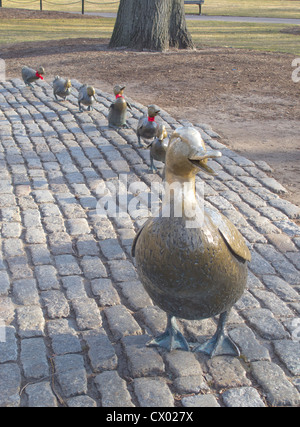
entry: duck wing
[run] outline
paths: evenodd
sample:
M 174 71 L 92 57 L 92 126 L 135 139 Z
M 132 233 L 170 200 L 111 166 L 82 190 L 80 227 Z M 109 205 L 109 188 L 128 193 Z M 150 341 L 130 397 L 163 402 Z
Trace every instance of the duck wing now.
M 58 76 L 56 76 L 54 81 L 53 82 L 53 88 L 55 93 L 57 93 L 63 91 L 64 87 L 64 80 Z
M 140 118 L 137 126 L 137 131 L 140 132 L 141 132 L 143 128 L 147 122 L 147 118 L 148 117 L 144 116 Z
M 86 91 L 87 85 L 83 85 L 79 88 L 78 95 L 78 99 L 79 101 L 83 100 L 86 96 Z
M 233 254 L 237 257 L 243 261 L 251 261 L 251 255 L 250 251 L 247 246 L 243 237 L 241 234 L 228 218 L 223 215 L 219 212 L 209 208 L 205 206 L 205 210 L 207 210 L 212 221 L 217 228 L 223 239 Z
M 29 81 L 27 80 L 34 77 L 36 72 L 33 69 L 26 66 L 23 66 L 22 69 L 22 76 L 24 81 L 27 82 Z

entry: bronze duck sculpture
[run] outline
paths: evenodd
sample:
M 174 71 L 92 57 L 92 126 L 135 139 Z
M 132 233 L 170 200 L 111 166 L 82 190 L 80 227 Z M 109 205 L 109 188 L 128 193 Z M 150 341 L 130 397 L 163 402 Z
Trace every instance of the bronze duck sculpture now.
M 33 83 L 40 79 L 42 80 L 44 79 L 43 76 L 45 73 L 45 71 L 43 67 L 39 67 L 38 70 L 35 70 L 29 67 L 25 66 L 23 66 L 21 71 L 23 80 L 26 85 L 32 87 L 33 87 L 32 83 Z
M 180 127 L 172 133 L 166 155 L 165 170 L 166 186 L 174 187 L 174 191 L 167 191 L 159 215 L 148 219 L 135 237 L 132 248 L 132 254 L 136 261 L 137 270 L 144 287 L 156 305 L 168 314 L 168 324 L 165 332 L 148 344 L 165 348 L 170 351 L 177 348 L 189 351 L 190 346 L 176 325 L 176 317 L 191 320 L 199 320 L 220 315 L 216 333 L 210 340 L 194 347 L 193 351 L 207 353 L 210 357 L 222 354 L 239 355 L 239 350 L 225 332 L 225 324 L 231 308 L 244 292 L 247 280 L 247 261 L 251 260 L 250 252 L 242 236 L 233 224 L 219 212 L 207 207 L 201 210 L 196 198 L 195 185 L 195 177 L 199 169 L 213 175 L 214 171 L 206 164 L 208 159 L 222 156 L 220 152 L 206 149 L 199 132 L 194 127 Z
M 150 147 L 150 169 L 153 173 L 157 171 L 157 169 L 155 165 L 154 164 L 154 160 L 159 161 L 163 163 L 165 163 L 166 151 L 168 147 L 168 138 L 167 140 L 168 135 L 164 125 L 159 125 L 158 130 L 157 128 L 156 136 L 152 142 L 147 146 Z
M 131 105 L 125 99 L 123 95 L 125 86 L 121 85 L 116 85 L 114 88 L 114 93 L 116 97 L 116 101 L 111 104 L 108 117 L 109 127 L 118 128 L 122 127 L 124 128 L 128 127 L 126 123 L 127 108 L 131 109 Z
M 56 76 L 53 82 L 53 93 L 56 100 L 58 100 L 57 95 L 65 100 L 67 96 L 71 94 L 71 89 L 72 85 L 70 79 L 65 79 L 58 76 Z
M 155 121 L 155 117 L 159 114 L 160 110 L 157 106 L 152 104 L 147 107 L 148 109 L 148 115 L 144 115 L 139 119 L 137 128 L 138 144 L 139 148 L 144 146 L 141 144 L 141 138 L 144 139 L 153 139 L 156 135 L 159 124 Z
M 94 102 L 95 102 L 95 90 L 93 86 L 89 86 L 85 84 L 80 87 L 78 93 L 78 99 L 79 111 L 81 112 L 83 111 L 82 106 L 83 105 L 87 106 L 88 111 L 90 111 Z

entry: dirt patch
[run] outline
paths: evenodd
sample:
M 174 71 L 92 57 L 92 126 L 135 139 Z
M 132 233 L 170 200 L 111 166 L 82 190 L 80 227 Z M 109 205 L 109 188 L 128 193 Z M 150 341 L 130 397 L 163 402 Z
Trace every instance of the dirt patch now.
M 66 40 L 8 45 L 1 47 L 0 57 L 6 60 L 7 77 L 20 77 L 21 66 L 25 64 L 33 67 L 44 66 L 46 70 L 46 80 L 50 82 L 58 74 L 89 83 L 107 92 L 111 92 L 114 85 L 118 83 L 126 84 L 125 95 L 143 104 L 156 103 L 177 119 L 187 119 L 194 123 L 207 123 L 222 136 L 221 141 L 237 152 L 253 160 L 265 160 L 275 169 L 271 175 L 285 186 L 289 191 L 285 198 L 300 206 L 300 140 L 299 135 L 300 113 L 299 104 L 300 84 L 292 81 L 292 62 L 295 56 L 287 54 L 266 53 L 227 48 L 210 48 L 203 46 L 194 51 L 179 51 L 173 50 L 166 53 L 140 52 L 125 50 L 112 51 L 107 48 L 108 40 L 86 39 L 70 39 Z M 58 12 L 46 12 L 47 19 L 57 17 Z M 0 12 L 0 19 L 7 17 L 8 10 L 3 8 Z M 62 14 L 83 19 L 90 19 L 79 15 Z M 13 10 L 14 18 L 19 13 Z M 18 17 L 23 18 L 23 10 Z M 36 17 L 41 12 L 34 12 Z

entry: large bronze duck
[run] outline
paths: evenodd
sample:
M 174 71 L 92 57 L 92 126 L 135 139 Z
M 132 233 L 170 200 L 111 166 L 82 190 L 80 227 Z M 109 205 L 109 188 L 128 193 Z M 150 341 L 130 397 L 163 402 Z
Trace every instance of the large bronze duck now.
M 121 85 L 116 85 L 114 88 L 114 93 L 117 99 L 111 104 L 108 117 L 109 127 L 116 128 L 124 127 L 123 128 L 128 127 L 126 123 L 127 108 L 131 109 L 131 105 L 126 101 L 123 95 L 125 86 Z
M 166 331 L 148 344 L 166 348 L 170 351 L 177 348 L 189 351 L 190 346 L 178 329 L 175 317 L 191 320 L 198 320 L 220 315 L 216 333 L 210 340 L 194 347 L 193 351 L 206 353 L 212 357 L 220 354 L 239 355 L 239 350 L 225 332 L 225 323 L 231 308 L 244 292 L 247 279 L 247 263 L 251 258 L 250 252 L 242 236 L 233 224 L 219 212 L 208 208 L 200 209 L 195 190 L 195 177 L 199 169 L 213 175 L 215 173 L 207 164 L 207 159 L 221 156 L 220 152 L 206 150 L 204 143 L 198 131 L 192 127 L 180 127 L 172 133 L 166 155 L 166 193 L 159 215 L 147 220 L 136 236 L 132 249 L 140 279 L 154 303 L 168 314 L 168 323 Z M 174 189 L 167 192 L 168 186 Z
M 140 118 L 138 124 L 137 128 L 138 144 L 139 147 L 144 147 L 141 143 L 141 138 L 144 139 L 153 139 L 156 135 L 159 124 L 155 121 L 155 117 L 159 114 L 160 110 L 156 105 L 152 104 L 147 107 L 148 109 L 148 115 L 145 115 Z
M 23 66 L 21 71 L 23 80 L 26 85 L 32 87 L 33 87 L 32 83 L 33 83 L 40 79 L 42 80 L 44 79 L 43 76 L 45 73 L 45 71 L 43 67 L 39 67 L 38 70 L 35 70 L 29 67 L 25 66 Z

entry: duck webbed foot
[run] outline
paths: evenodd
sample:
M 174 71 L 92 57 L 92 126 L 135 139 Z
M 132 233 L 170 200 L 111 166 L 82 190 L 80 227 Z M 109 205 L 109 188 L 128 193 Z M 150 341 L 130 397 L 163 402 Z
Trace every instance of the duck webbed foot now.
M 156 173 L 157 172 L 157 168 L 154 164 L 154 161 L 152 157 L 150 157 L 150 166 L 149 170 L 153 173 Z
M 141 141 L 141 138 L 138 134 L 138 148 L 144 148 L 144 146 Z
M 152 346 L 161 347 L 171 351 L 176 349 L 180 349 L 186 351 L 190 351 L 188 343 L 178 328 L 175 317 L 168 315 L 168 322 L 166 330 L 163 334 L 154 339 L 147 344 L 147 346 Z
M 193 350 L 193 352 L 199 352 L 204 353 L 212 357 L 220 355 L 228 355 L 240 357 L 240 352 L 237 346 L 233 342 L 225 333 L 224 328 L 225 330 L 225 324 L 228 317 L 229 312 L 223 312 L 220 316 L 216 333 L 211 339 L 202 344 L 197 345 Z

